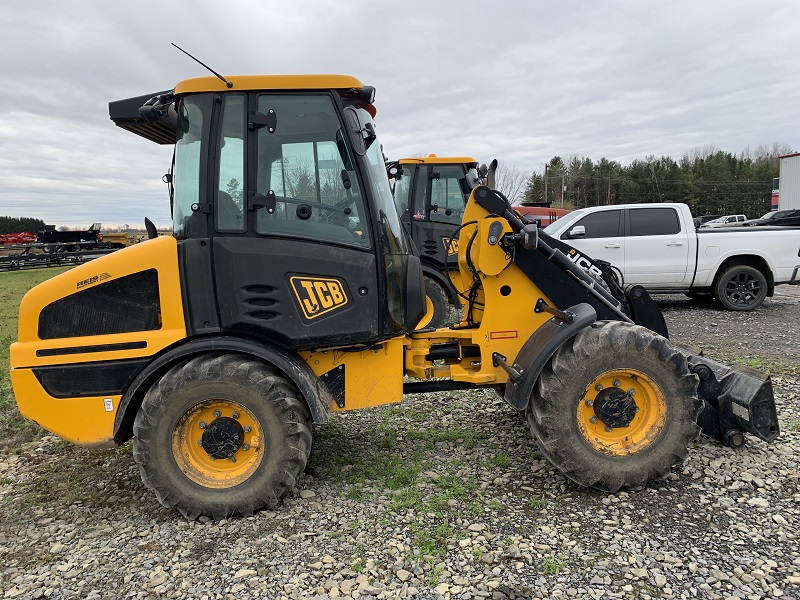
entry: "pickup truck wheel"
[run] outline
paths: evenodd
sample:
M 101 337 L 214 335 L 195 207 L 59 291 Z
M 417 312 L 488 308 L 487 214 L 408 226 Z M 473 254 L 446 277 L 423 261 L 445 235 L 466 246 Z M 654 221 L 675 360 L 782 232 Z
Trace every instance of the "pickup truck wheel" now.
M 767 294 L 767 281 L 763 274 L 756 268 L 745 265 L 736 265 L 723 272 L 718 278 L 715 285 L 715 295 L 717 300 L 724 308 L 734 311 L 747 311 L 755 309 L 762 304 Z
M 666 339 L 641 326 L 614 321 L 595 323 L 559 348 L 544 369 L 536 385 L 526 412 L 526 418 L 541 451 L 565 476 L 579 484 L 614 493 L 622 488 L 640 489 L 650 481 L 664 478 L 686 455 L 689 442 L 697 437 L 700 430 L 695 421 L 703 403 L 697 398 L 697 379 L 689 370 L 684 356 L 670 345 Z
M 450 304 L 446 292 L 438 282 L 428 276 L 424 276 L 426 311 L 422 319 L 417 325 L 416 329 L 421 329 L 429 327 L 438 328 L 445 327 L 448 323 L 450 312 Z
M 272 366 L 243 355 L 226 353 L 201 355 L 173 367 L 149 390 L 135 419 L 133 453 L 145 485 L 154 491 L 162 505 L 178 509 L 186 518 L 194 519 L 201 515 L 220 519 L 237 514 L 248 515 L 264 507 L 274 507 L 291 488 L 306 465 L 312 445 L 309 411 L 295 386 Z

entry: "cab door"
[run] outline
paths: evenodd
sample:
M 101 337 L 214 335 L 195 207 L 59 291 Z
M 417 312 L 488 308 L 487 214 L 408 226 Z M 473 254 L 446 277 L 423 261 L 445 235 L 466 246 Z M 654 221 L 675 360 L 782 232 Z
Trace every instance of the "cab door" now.
M 222 329 L 251 332 L 292 349 L 355 344 L 373 341 L 379 330 L 381 293 L 366 200 L 333 95 L 322 92 L 318 94 L 230 93 L 223 95 L 219 125 L 218 154 L 213 173 L 215 196 L 211 243 L 216 300 Z
M 411 215 L 413 238 L 420 251 L 421 257 L 440 269 L 457 267 L 458 246 L 453 240 L 453 235 L 462 222 L 463 214 L 470 192 L 465 176 L 466 172 L 463 164 L 453 165 L 426 165 L 418 167 L 415 184 L 415 201 L 413 214 Z

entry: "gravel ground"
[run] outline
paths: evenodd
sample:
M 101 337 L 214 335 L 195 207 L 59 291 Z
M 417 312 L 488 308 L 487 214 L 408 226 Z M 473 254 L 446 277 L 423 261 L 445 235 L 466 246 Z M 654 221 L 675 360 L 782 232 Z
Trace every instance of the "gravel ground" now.
M 694 443 L 685 462 L 665 481 L 635 493 L 604 494 L 576 487 L 555 471 L 537 453 L 523 419 L 489 391 L 416 395 L 403 403 L 336 416 L 330 424 L 316 430 L 312 460 L 295 491 L 278 510 L 240 519 L 190 522 L 161 507 L 141 483 L 128 445 L 115 450 L 83 450 L 49 436 L 0 456 L 0 596 L 7 598 L 389 598 L 800 598 L 800 472 L 796 447 L 800 438 L 800 419 L 794 409 L 800 397 L 800 288 L 783 287 L 755 313 L 730 313 L 674 295 L 659 298 L 675 341 L 704 348 L 708 356 L 724 361 L 740 361 L 772 372 L 782 433 L 772 446 L 752 439 L 743 450 L 733 451 L 705 438 Z

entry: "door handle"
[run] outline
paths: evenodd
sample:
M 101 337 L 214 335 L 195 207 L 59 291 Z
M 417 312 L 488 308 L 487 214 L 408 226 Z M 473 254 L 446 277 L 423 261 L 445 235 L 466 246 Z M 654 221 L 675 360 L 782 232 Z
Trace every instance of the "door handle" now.
M 616 243 L 605 244 L 605 248 L 619 248 L 621 247 L 620 244 Z
M 680 241 L 669 241 L 671 242 L 667 242 L 667 246 L 682 246 L 684 242 Z

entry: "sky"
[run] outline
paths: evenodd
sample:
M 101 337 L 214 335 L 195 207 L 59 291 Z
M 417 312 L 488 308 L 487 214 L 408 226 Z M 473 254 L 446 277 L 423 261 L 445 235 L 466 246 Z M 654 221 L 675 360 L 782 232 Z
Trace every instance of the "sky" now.
M 776 142 L 800 151 L 800 62 L 796 55 L 800 3 L 779 0 L 711 2 L 572 1 L 548 2 L 517 0 L 497 3 L 464 1 L 386 3 L 361 1 L 181 0 L 154 2 L 150 0 L 2 0 L 0 22 L 0 215 L 40 218 L 49 224 L 87 227 L 92 223 L 139 226 L 146 215 L 161 227 L 171 223 L 167 189 L 161 178 L 169 167 L 172 152 L 116 127 L 108 118 L 108 101 L 170 89 L 181 80 L 209 74 L 169 44 L 173 41 L 222 74 L 342 73 L 376 87 L 377 131 L 387 157 L 467 155 L 488 163 L 492 158 L 527 173 L 540 170 L 552 156 L 582 156 L 628 163 L 651 156 L 679 156 L 707 145 L 737 154 Z

